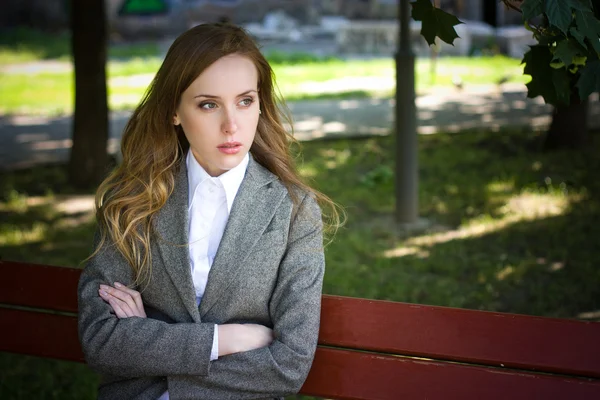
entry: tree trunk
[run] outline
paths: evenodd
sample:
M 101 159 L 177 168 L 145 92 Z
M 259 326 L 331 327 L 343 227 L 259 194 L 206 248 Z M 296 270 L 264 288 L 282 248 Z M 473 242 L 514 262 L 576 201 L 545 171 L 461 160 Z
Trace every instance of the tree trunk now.
M 544 146 L 544 150 L 564 149 L 568 148 L 575 149 L 583 149 L 589 144 L 588 123 L 588 100 L 580 101 L 578 94 L 573 93 L 570 106 L 556 106 L 553 111 L 553 116 L 551 125 L 546 135 Z
M 72 46 L 75 81 L 75 102 L 73 124 L 72 146 L 69 164 L 69 180 L 72 185 L 79 188 L 86 188 L 97 185 L 104 177 L 108 163 L 107 145 L 108 141 L 108 113 L 106 79 L 107 37 L 106 18 L 104 4 L 104 0 L 91 0 L 85 1 L 71 0 L 71 7 Z

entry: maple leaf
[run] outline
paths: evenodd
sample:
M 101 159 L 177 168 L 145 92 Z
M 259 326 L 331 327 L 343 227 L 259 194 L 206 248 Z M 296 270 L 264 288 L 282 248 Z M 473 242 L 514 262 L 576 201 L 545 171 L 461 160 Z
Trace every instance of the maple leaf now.
M 586 99 L 591 93 L 596 92 L 600 92 L 600 60 L 596 60 L 592 62 L 589 62 L 581 71 L 581 75 L 576 85 L 578 89 L 580 99 Z
M 561 0 L 546 0 L 545 9 L 546 14 L 551 25 L 554 25 L 566 34 L 568 30 L 573 18 L 571 9 L 571 5 L 569 1 Z
M 538 96 L 542 96 L 546 103 L 556 105 L 567 105 L 570 103 L 571 89 L 571 76 L 565 67 L 554 69 L 550 65 L 553 56 L 550 50 L 547 46 L 540 45 L 530 46 L 530 50 L 525 55 L 522 62 L 525 63 L 524 74 L 530 75 L 532 79 L 527 85 L 529 98 L 533 98 Z
M 577 28 L 580 33 L 587 37 L 597 53 L 600 54 L 600 21 L 597 20 L 592 12 L 585 12 L 577 10 L 575 12 Z
M 523 19 L 528 20 L 541 14 L 544 12 L 544 0 L 526 0 L 521 6 L 521 10 L 523 13 Z
M 565 66 L 569 66 L 573 63 L 573 59 L 582 52 L 576 41 L 572 39 L 568 40 L 562 40 L 558 43 L 554 52 L 554 57 L 552 61 L 560 60 Z
M 433 6 L 430 0 L 417 0 L 411 4 L 412 8 L 412 16 L 414 20 L 422 22 L 421 34 L 425 39 L 429 45 L 434 44 L 436 36 L 446 43 L 453 45 L 453 41 L 459 37 L 454 28 L 455 26 L 462 23 L 457 17 Z

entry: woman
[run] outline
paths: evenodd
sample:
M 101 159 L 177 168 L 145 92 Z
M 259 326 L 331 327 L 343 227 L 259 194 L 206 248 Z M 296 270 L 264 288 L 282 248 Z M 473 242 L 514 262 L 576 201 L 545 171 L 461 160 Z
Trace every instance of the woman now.
M 146 94 L 125 128 L 122 144 L 123 162 L 100 186 L 96 197 L 98 228 L 95 251 L 82 274 L 79 286 L 79 335 L 88 364 L 104 376 L 98 392 L 100 399 L 215 399 L 274 398 L 297 392 L 308 374 L 317 343 L 324 264 L 320 202 L 332 208 L 334 220 L 338 218 L 334 205 L 328 198 L 305 185 L 295 171 L 289 151 L 290 138 L 280 122 L 271 68 L 244 30 L 224 23 L 196 26 L 175 40 Z

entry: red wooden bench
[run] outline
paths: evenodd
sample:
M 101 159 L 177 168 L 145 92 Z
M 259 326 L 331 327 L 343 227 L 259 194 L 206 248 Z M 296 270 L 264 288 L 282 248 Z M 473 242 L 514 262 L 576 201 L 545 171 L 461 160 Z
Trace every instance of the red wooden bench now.
M 335 399 L 600 399 L 600 323 L 558 319 L 332 296 L 324 295 L 319 346 L 313 366 L 301 393 Z M 12 352 L 79 362 L 84 362 L 77 336 L 76 319 L 76 287 L 80 271 L 76 269 L 0 261 L 0 351 Z

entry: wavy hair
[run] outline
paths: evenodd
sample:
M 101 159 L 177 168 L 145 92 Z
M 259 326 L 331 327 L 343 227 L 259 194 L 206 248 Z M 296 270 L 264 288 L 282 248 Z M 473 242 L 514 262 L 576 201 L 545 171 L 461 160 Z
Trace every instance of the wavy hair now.
M 181 127 L 172 123 L 182 94 L 205 69 L 223 56 L 237 54 L 247 57 L 253 62 L 258 72 L 258 91 L 262 113 L 258 123 L 256 135 L 250 150 L 255 160 L 278 177 L 286 187 L 294 203 L 298 206 L 297 189 L 313 193 L 322 208 L 330 211 L 322 213 L 325 233 L 334 232 L 340 225 L 340 209 L 330 198 L 308 186 L 297 173 L 291 153 L 291 145 L 298 144 L 292 134 L 287 132 L 282 123 L 282 118 L 292 125 L 287 111 L 276 91 L 273 71 L 253 40 L 243 29 L 230 24 L 217 23 L 199 25 L 185 32 L 176 39 L 169 49 L 163 62 L 140 103 L 133 113 L 124 130 L 121 147 L 123 161 L 99 186 L 96 196 L 96 216 L 100 229 L 100 241 L 92 257 L 108 242 L 112 242 L 134 271 L 135 286 L 145 286 L 150 280 L 152 267 L 151 252 L 151 239 L 153 235 L 153 222 L 157 214 L 174 190 L 175 176 L 189 145 Z

